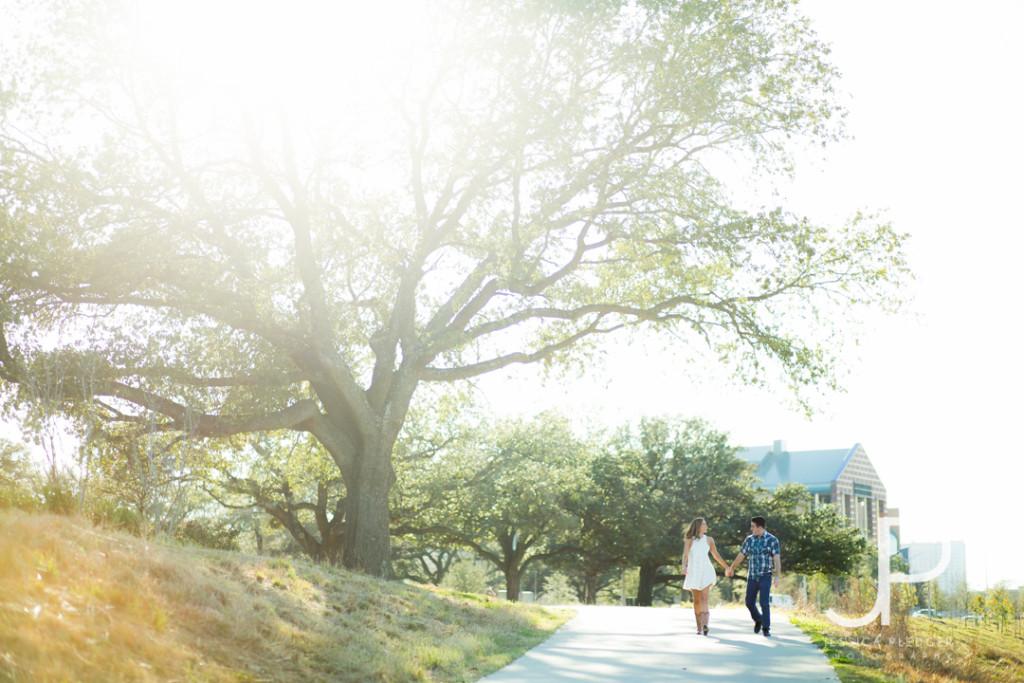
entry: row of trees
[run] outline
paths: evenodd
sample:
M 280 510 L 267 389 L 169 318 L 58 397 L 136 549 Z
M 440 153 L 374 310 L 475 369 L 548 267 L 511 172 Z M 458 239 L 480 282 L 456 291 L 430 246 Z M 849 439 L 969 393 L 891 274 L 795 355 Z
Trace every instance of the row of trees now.
M 459 553 L 471 552 L 501 572 L 509 599 L 517 600 L 525 572 L 542 564 L 573 579 L 583 602 L 594 603 L 598 592 L 628 567 L 639 569 L 638 604 L 651 604 L 657 587 L 679 581 L 682 533 L 691 517 L 707 518 L 723 553 L 735 553 L 753 514 L 765 514 L 784 543 L 786 571 L 846 573 L 860 561 L 865 540 L 829 506 L 811 510 L 806 489 L 782 486 L 771 495 L 759 488 L 746 462 L 736 456 L 725 435 L 697 420 L 651 419 L 607 433 L 578 437 L 564 417 L 546 412 L 530 420 L 470 421 L 453 404 L 447 420 L 443 401 L 434 404 L 431 421 L 415 422 L 399 444 L 397 481 L 392 491 L 390 532 L 396 540 L 394 575 L 440 584 Z M 219 504 L 221 519 L 227 509 L 253 532 L 260 551 L 264 531 L 282 530 L 289 538 L 286 549 L 338 565 L 348 538 L 349 494 L 329 465 L 329 457 L 311 441 L 292 441 L 283 434 L 242 445 L 232 451 L 193 459 L 190 468 L 156 469 L 152 460 L 101 447 L 90 459 L 91 485 L 102 499 L 152 520 L 154 530 L 178 530 L 185 518 L 168 519 L 173 500 L 192 499 L 192 516 L 201 519 L 211 508 L 194 495 L 198 488 Z M 197 538 L 196 519 L 191 519 L 189 535 L 200 540 L 225 537 L 201 525 L 205 537 Z M 193 482 L 191 494 L 185 495 L 181 482 Z M 175 480 L 175 489 L 157 482 Z
M 971 614 L 985 622 L 991 621 L 998 625 L 1000 631 L 1005 631 L 1012 620 L 1014 625 L 1014 633 L 1020 635 L 1020 620 L 1024 615 L 1024 587 L 1019 588 L 1013 593 L 1004 585 L 1000 584 L 991 588 L 985 593 L 973 594 L 967 604 Z
M 533 562 L 544 562 L 578 577 L 584 601 L 593 603 L 601 586 L 626 567 L 639 567 L 638 605 L 650 604 L 655 586 L 681 580 L 678 564 L 683 545 L 682 533 L 691 518 L 702 516 L 709 520 L 722 551 L 735 553 L 749 526 L 750 515 L 766 514 L 786 544 L 787 571 L 842 573 L 857 565 L 864 550 L 864 539 L 829 506 L 812 510 L 808 493 L 800 486 L 783 486 L 770 495 L 758 486 L 747 463 L 736 456 L 725 435 L 696 420 L 650 419 L 586 441 L 575 438 L 564 419 L 546 413 L 529 422 L 517 422 L 489 429 L 485 439 L 440 461 L 431 482 L 411 489 L 423 497 L 413 509 L 420 510 L 396 529 L 400 535 L 407 530 L 435 545 L 467 547 L 499 568 L 505 577 L 507 594 L 515 600 L 524 570 Z

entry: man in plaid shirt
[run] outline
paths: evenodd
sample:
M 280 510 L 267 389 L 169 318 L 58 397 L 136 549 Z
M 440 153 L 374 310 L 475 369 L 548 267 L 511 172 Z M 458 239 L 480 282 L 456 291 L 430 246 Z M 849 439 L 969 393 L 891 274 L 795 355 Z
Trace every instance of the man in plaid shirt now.
M 742 562 L 745 557 L 749 558 L 746 597 L 746 604 L 754 622 L 754 633 L 762 632 L 765 637 L 770 637 L 770 610 L 769 599 L 774 567 L 774 585 L 778 588 L 781 575 L 780 550 L 778 539 L 766 531 L 766 521 L 764 517 L 756 516 L 751 519 L 751 535 L 746 537 L 737 556 L 725 573 L 732 577 L 736 566 Z M 760 602 L 760 613 L 757 609 Z

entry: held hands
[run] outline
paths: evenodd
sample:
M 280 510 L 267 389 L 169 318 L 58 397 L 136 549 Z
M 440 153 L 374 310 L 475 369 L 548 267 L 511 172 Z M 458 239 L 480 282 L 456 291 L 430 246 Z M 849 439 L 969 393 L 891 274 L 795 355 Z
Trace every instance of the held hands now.
M 731 578 L 734 574 L 734 569 L 731 567 L 726 567 L 725 572 L 725 576 Z

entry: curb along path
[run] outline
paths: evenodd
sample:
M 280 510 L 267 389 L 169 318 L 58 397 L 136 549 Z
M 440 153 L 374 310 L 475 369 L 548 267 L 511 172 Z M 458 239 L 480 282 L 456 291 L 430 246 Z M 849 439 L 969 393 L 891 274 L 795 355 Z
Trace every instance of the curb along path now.
M 692 609 L 606 606 L 577 606 L 579 614 L 546 641 L 502 669 L 480 680 L 487 683 L 509 683 L 519 681 L 571 682 L 698 681 L 788 682 L 792 681 L 839 682 L 823 653 L 789 621 L 786 612 L 774 611 L 770 638 L 754 634 L 749 614 L 743 609 L 711 609 L 708 637 L 697 635 Z

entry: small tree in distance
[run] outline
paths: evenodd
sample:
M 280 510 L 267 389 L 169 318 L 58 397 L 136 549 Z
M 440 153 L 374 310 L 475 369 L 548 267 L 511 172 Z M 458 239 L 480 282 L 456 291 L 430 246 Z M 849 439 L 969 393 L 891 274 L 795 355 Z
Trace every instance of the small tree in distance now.
M 564 538 L 574 521 L 561 504 L 563 492 L 579 484 L 582 473 L 583 446 L 571 431 L 565 418 L 545 412 L 529 421 L 514 421 L 489 428 L 478 441 L 449 455 L 437 473 L 447 482 L 440 494 L 445 500 L 423 517 L 424 526 L 414 532 L 430 534 L 469 549 L 479 557 L 493 564 L 505 578 L 507 599 L 514 601 L 519 599 L 522 578 L 527 568 L 565 550 Z
M 986 613 L 996 620 L 999 627 L 1000 632 L 1004 632 L 1014 611 L 1012 601 L 1005 585 L 999 584 L 989 590 L 985 600 L 985 605 Z

